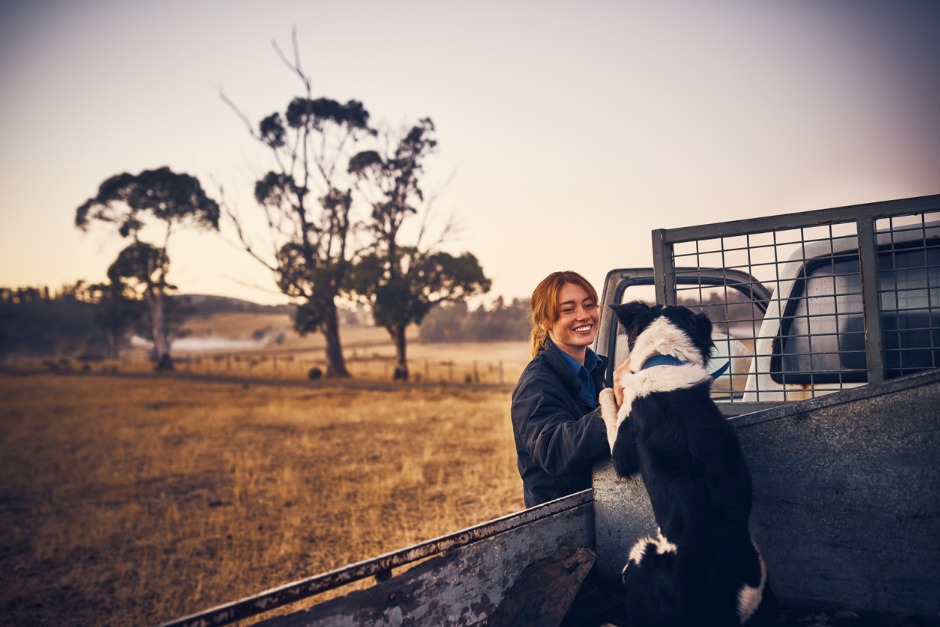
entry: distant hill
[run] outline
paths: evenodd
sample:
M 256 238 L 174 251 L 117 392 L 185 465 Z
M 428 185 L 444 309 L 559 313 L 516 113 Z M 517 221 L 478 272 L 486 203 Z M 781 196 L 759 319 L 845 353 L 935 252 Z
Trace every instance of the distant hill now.
M 297 306 L 291 304 L 271 305 L 264 305 L 236 298 L 212 295 L 194 294 L 184 294 L 177 297 L 187 300 L 194 311 L 194 315 L 206 317 L 220 313 L 251 313 L 292 315 Z

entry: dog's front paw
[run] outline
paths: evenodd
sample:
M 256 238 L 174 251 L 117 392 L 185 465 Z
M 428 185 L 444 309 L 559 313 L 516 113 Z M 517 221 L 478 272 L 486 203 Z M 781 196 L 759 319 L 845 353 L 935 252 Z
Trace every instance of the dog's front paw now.
M 618 407 L 616 403 L 616 399 L 612 388 L 604 388 L 599 395 L 599 403 L 601 410 L 601 414 L 605 424 L 610 450 L 612 453 L 614 447 L 614 443 L 616 439 L 618 426 Z

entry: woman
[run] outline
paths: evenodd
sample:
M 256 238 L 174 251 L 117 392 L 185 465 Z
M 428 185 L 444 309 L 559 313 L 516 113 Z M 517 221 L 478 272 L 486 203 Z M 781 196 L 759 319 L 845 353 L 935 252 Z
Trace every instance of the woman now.
M 604 385 L 605 357 L 598 356 L 589 347 L 595 340 L 599 318 L 596 292 L 587 280 L 574 271 L 550 273 L 534 290 L 531 300 L 531 343 L 533 359 L 524 370 L 513 392 L 511 413 L 520 473 L 523 481 L 525 505 L 531 507 L 591 487 L 592 466 L 598 460 L 610 456 L 604 423 L 601 418 L 597 398 Z

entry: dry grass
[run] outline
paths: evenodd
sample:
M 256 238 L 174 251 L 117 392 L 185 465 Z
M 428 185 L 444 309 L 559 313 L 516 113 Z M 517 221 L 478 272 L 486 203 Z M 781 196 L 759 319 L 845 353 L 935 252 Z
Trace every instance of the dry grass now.
M 154 624 L 522 509 L 509 417 L 509 393 L 462 386 L 403 388 L 390 391 L 329 387 L 311 388 L 203 382 L 176 379 L 38 375 L 22 377 L 0 376 L 0 470 L 0 525 L 3 568 L 0 577 L 0 620 L 6 624 Z

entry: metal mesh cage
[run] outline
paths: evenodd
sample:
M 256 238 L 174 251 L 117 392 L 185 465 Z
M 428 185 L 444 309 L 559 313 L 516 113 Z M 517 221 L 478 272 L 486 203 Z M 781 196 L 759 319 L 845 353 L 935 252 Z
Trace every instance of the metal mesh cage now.
M 729 365 L 713 386 L 713 396 L 745 411 L 745 406 L 803 399 L 940 366 L 940 195 L 918 198 L 653 232 L 654 266 L 651 270 L 620 270 L 611 272 L 605 285 L 605 302 L 642 300 L 685 305 L 708 314 L 713 324 L 713 366 Z M 615 364 L 625 358 L 626 345 L 612 328 L 602 338 Z

